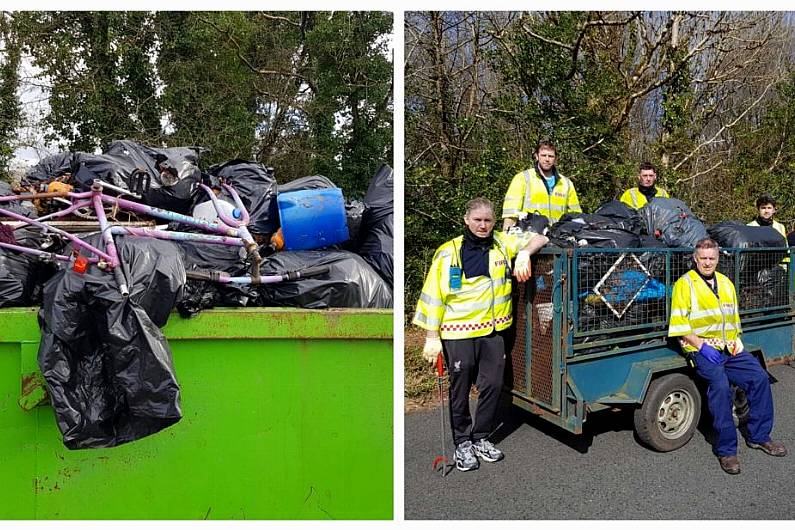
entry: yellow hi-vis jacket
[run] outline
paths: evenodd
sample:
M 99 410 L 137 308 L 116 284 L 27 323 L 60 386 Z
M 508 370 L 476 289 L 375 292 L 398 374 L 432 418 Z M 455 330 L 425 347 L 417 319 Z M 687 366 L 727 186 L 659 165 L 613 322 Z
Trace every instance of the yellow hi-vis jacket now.
M 638 187 L 634 187 L 625 191 L 620 197 L 620 201 L 635 209 L 639 209 L 647 204 L 648 201 L 645 195 L 641 193 Z M 654 197 L 670 198 L 668 192 L 661 188 L 657 187 L 655 191 Z
M 502 208 L 502 218 L 518 218 L 521 212 L 538 213 L 547 217 L 552 224 L 566 213 L 581 213 L 581 209 L 575 188 L 571 180 L 559 173 L 551 194 L 548 193 L 543 177 L 537 174 L 534 167 L 515 174 L 506 193 Z
M 733 283 L 723 274 L 715 272 L 718 294 L 717 298 L 703 278 L 694 270 L 690 270 L 676 281 L 673 288 L 668 337 L 680 337 L 692 333 L 705 340 L 719 351 L 725 346 L 733 356 L 744 350 L 740 339 L 741 327 L 736 292 Z M 696 348 L 683 342 L 684 352 L 696 352 Z
M 782 234 L 785 239 L 787 238 L 786 230 L 783 224 L 777 221 L 773 221 L 772 226 L 777 231 Z M 746 224 L 748 226 L 761 226 L 756 219 Z M 789 263 L 791 258 L 786 257 L 782 259 L 781 263 Z
M 786 239 L 787 235 L 786 230 L 783 224 L 777 221 L 773 221 L 772 226 L 777 231 L 782 234 L 782 236 Z M 761 226 L 756 219 L 746 224 L 748 226 Z
M 494 231 L 494 244 L 489 252 L 489 276 L 480 276 L 469 279 L 462 274 L 461 287 L 453 290 L 450 285 L 450 266 L 463 267 L 461 257 L 463 235 L 441 245 L 435 253 L 418 301 L 413 324 L 425 329 L 439 332 L 441 339 L 449 340 L 480 337 L 508 328 L 512 322 L 511 289 L 511 260 L 532 239 L 532 234 L 517 236 Z

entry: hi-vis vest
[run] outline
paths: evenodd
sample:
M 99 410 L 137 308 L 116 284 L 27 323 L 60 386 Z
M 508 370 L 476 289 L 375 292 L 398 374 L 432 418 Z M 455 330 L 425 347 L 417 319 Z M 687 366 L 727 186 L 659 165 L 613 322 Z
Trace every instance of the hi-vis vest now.
M 783 224 L 777 221 L 773 221 L 772 227 L 780 233 L 785 239 L 787 237 L 786 230 Z M 756 219 L 746 224 L 748 226 L 760 226 Z
M 635 209 L 639 209 L 648 203 L 648 201 L 645 195 L 641 193 L 638 187 L 634 187 L 625 191 L 620 197 L 620 201 Z M 666 190 L 658 187 L 657 186 L 654 197 L 670 198 Z
M 718 296 L 715 295 L 706 282 L 694 269 L 679 278 L 675 283 L 673 288 L 668 336 L 679 337 L 692 333 L 705 340 L 720 351 L 725 345 L 733 356 L 744 350 L 740 339 L 741 327 L 735 288 L 732 282 L 723 274 L 715 272 Z M 682 341 L 683 349 L 687 352 L 696 352 L 696 348 Z
M 782 234 L 785 239 L 787 238 L 786 230 L 783 224 L 777 221 L 773 221 L 772 226 L 777 231 Z M 761 226 L 756 219 L 746 224 L 748 226 Z M 791 258 L 786 257 L 782 259 L 781 263 L 789 263 Z
M 462 267 L 461 254 L 463 235 L 441 245 L 436 251 L 418 301 L 413 324 L 428 330 L 439 331 L 441 338 L 447 340 L 473 338 L 488 335 L 494 331 L 502 331 L 512 324 L 511 289 L 511 261 L 520 249 L 527 245 L 530 236 L 515 236 L 494 231 L 494 244 L 489 253 L 489 276 L 481 276 L 470 279 L 463 275 L 460 289 L 452 289 L 450 285 L 450 266 Z
M 537 174 L 534 168 L 530 168 L 515 175 L 512 180 L 506 193 L 502 208 L 502 218 L 518 218 L 521 212 L 538 213 L 547 217 L 552 224 L 566 213 L 578 213 L 582 211 L 580 206 L 575 188 L 570 179 L 559 174 L 550 196 L 547 190 L 543 178 Z

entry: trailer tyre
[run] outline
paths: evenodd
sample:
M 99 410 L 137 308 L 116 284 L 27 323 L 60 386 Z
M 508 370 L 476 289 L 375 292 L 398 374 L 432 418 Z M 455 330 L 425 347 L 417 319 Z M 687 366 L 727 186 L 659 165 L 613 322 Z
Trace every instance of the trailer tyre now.
M 641 407 L 635 410 L 634 423 L 636 434 L 642 442 L 654 449 L 663 452 L 673 451 L 685 445 L 694 435 L 700 418 L 701 408 L 701 395 L 692 379 L 682 374 L 676 373 L 666 375 L 652 381 L 647 392 L 646 397 Z
M 750 409 L 745 392 L 740 387 L 733 386 L 733 419 L 736 426 L 741 427 L 748 423 Z

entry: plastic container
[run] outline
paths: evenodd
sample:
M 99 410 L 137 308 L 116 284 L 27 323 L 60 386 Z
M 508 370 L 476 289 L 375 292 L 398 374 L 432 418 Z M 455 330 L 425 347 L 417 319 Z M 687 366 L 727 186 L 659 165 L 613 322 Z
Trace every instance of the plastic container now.
M 278 194 L 277 200 L 284 239 L 285 250 L 308 250 L 320 248 L 343 242 L 349 239 L 344 200 L 340 188 L 326 188 L 294 191 Z
M 208 200 L 197 205 L 193 210 L 192 215 L 197 218 L 206 220 L 211 222 L 215 222 L 219 219 L 217 211 L 212 201 Z M 228 216 L 239 220 L 240 216 L 239 213 L 232 204 L 222 199 L 217 199 L 220 209 Z

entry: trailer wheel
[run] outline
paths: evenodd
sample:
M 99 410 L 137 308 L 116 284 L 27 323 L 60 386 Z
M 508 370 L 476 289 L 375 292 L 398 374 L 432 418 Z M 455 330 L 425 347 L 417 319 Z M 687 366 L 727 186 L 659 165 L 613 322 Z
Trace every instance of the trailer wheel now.
M 634 424 L 636 433 L 642 442 L 654 449 L 663 452 L 673 451 L 685 445 L 693 437 L 699 421 L 701 410 L 701 396 L 694 382 L 684 374 L 674 373 L 655 379 L 650 385 L 643 404 L 634 412 Z
M 745 392 L 740 387 L 733 386 L 734 393 L 733 396 L 733 418 L 735 426 L 742 427 L 748 422 L 750 409 Z

